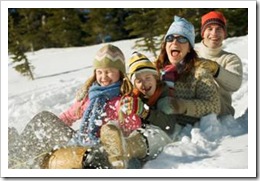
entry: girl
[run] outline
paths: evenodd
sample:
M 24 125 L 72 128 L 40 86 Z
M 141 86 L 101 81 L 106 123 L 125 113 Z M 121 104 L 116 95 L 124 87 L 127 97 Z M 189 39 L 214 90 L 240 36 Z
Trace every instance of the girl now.
M 124 134 L 127 135 L 134 130 L 140 127 L 141 123 L 140 119 L 135 118 L 138 116 L 132 114 L 126 117 L 120 113 L 119 108 L 121 96 L 130 94 L 132 90 L 132 86 L 125 74 L 125 69 L 124 56 L 122 52 L 118 47 L 108 44 L 101 48 L 97 53 L 93 63 L 94 71 L 94 75 L 86 81 L 85 85 L 77 92 L 76 101 L 70 108 L 59 116 L 63 122 L 70 126 L 76 121 L 82 117 L 82 121 L 76 139 L 74 139 L 78 145 L 85 146 L 91 146 L 96 145 L 99 141 L 99 130 L 101 126 L 109 120 L 117 120 L 124 131 Z
M 120 110 L 120 103 L 122 96 L 129 95 L 132 91 L 132 86 L 125 73 L 125 69 L 124 56 L 122 52 L 118 47 L 108 44 L 101 48 L 97 53 L 93 62 L 94 74 L 77 93 L 77 101 L 66 111 L 60 115 L 60 119 L 69 126 L 78 119 L 82 118 L 80 128 L 77 132 L 76 136 L 74 136 L 69 144 L 73 146 L 71 147 L 62 148 L 54 151 L 50 155 L 46 156 L 42 168 L 82 168 L 84 160 L 87 159 L 87 156 L 93 148 L 99 144 L 100 130 L 103 124 L 109 121 L 113 121 L 117 123 L 122 130 L 124 135 L 127 136 L 134 130 L 141 127 L 141 120 L 135 112 L 127 115 L 122 113 Z

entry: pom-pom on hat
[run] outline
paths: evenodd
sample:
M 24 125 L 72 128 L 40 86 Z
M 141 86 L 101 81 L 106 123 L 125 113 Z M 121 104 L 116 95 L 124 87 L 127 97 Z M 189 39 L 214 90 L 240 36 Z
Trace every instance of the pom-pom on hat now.
M 93 62 L 93 65 L 94 69 L 103 68 L 115 68 L 119 70 L 123 73 L 126 73 L 125 64 L 125 59 L 124 55 L 121 50 L 117 47 L 111 44 L 108 44 L 104 46 L 97 52 Z
M 224 30 L 226 35 L 226 19 L 222 13 L 217 11 L 212 11 L 202 16 L 201 21 L 201 36 L 203 37 L 205 29 L 206 29 L 208 25 L 212 24 L 216 24 L 220 25 Z
M 184 18 L 178 17 L 180 16 L 174 16 L 174 21 L 169 28 L 164 38 L 164 41 L 168 35 L 172 34 L 176 35 L 180 35 L 187 38 L 189 41 L 192 47 L 194 47 L 195 41 L 195 30 L 193 25 Z
M 159 76 L 155 66 L 146 56 L 142 54 L 137 52 L 133 52 L 132 57 L 130 58 L 128 66 L 129 70 L 129 77 L 132 83 L 133 85 L 136 78 L 136 74 L 144 72 L 148 72 L 153 74 L 157 76 Z

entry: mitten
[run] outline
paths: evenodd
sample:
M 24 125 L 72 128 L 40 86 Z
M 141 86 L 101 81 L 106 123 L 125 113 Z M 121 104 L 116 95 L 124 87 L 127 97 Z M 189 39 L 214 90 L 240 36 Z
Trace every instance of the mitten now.
M 159 99 L 157 103 L 157 110 L 161 111 L 166 114 L 172 114 L 174 113 L 173 108 L 173 106 L 171 102 L 172 102 L 172 97 L 165 97 L 160 99 Z
M 197 64 L 199 64 L 199 67 L 206 69 L 215 77 L 217 77 L 217 74 L 219 70 L 219 64 L 217 62 L 210 60 L 204 60 L 202 61 L 201 61 Z
M 149 111 L 149 107 L 145 104 L 142 101 L 139 97 L 133 97 L 127 96 L 126 98 L 125 96 L 121 102 L 121 110 L 124 114 L 128 115 L 133 114 L 133 113 L 138 115 L 139 116 L 144 119 L 148 116 Z
M 161 99 L 160 99 L 157 104 L 157 109 L 161 111 L 166 114 L 185 114 L 187 112 L 187 108 L 184 101 L 182 99 L 178 99 L 171 97 L 165 97 Z
M 187 107 L 184 100 L 183 99 L 179 99 L 173 98 L 171 99 L 171 103 L 173 107 L 173 113 L 176 114 L 186 114 L 187 110 Z

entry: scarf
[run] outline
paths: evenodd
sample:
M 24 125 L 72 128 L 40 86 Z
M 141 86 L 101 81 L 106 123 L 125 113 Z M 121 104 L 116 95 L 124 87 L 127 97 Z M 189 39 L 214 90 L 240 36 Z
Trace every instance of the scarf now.
M 162 77 L 162 80 L 169 86 L 167 87 L 174 88 L 174 82 L 178 80 L 180 76 L 180 72 L 178 71 L 178 67 L 174 65 L 170 64 L 171 65 L 167 65 L 162 69 L 161 73 Z
M 97 84 L 96 83 L 91 86 L 89 90 L 88 95 L 90 102 L 88 107 L 85 111 L 83 115 L 82 120 L 78 134 L 78 140 L 80 145 L 85 146 L 92 146 L 98 143 L 99 142 L 98 133 L 103 123 L 103 118 L 106 116 L 105 111 L 106 102 L 111 99 L 120 95 L 120 90 L 121 82 L 119 81 L 115 83 L 104 87 Z
M 158 99 L 161 95 L 163 86 L 163 84 L 158 84 L 157 82 L 157 86 L 155 91 L 153 95 L 147 99 L 147 102 L 144 102 L 149 106 L 154 106 Z M 141 93 L 137 88 L 134 88 L 133 93 L 134 96 L 139 97 Z

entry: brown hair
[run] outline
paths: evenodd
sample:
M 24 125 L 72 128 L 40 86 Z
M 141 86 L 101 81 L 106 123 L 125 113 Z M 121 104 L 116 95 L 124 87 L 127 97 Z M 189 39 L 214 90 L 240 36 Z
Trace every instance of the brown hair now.
M 183 69 L 181 73 L 181 75 L 187 75 L 195 65 L 195 63 L 198 58 L 198 56 L 196 52 L 192 47 L 193 46 L 189 45 L 190 47 L 190 51 L 184 58 L 184 62 L 185 64 Z M 166 50 L 166 42 L 164 41 L 161 45 L 161 51 L 158 57 L 155 62 L 156 67 L 158 71 L 159 71 L 165 67 L 166 65 L 170 65 L 171 64 L 168 57 Z

